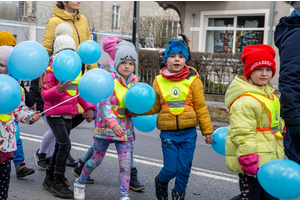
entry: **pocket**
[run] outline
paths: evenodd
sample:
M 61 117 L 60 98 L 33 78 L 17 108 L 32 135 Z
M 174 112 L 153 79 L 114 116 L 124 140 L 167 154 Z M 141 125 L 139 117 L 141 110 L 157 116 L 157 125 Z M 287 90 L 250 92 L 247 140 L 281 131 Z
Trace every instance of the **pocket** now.
M 172 140 L 170 139 L 162 139 L 162 145 L 167 148 L 172 148 Z

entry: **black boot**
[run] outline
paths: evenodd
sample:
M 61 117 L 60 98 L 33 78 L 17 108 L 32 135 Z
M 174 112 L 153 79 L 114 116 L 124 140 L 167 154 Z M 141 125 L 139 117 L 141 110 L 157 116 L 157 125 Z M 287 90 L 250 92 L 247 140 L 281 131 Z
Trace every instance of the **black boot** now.
M 140 183 L 137 178 L 137 174 L 138 172 L 136 168 L 131 168 L 131 172 L 130 185 L 130 189 L 137 192 L 138 191 L 144 190 L 145 188 L 145 186 Z
M 79 177 L 81 174 L 83 168 L 85 164 L 83 161 L 82 162 L 80 158 L 78 163 L 72 172 L 72 175 L 78 178 L 79 178 Z M 94 179 L 93 179 L 89 176 L 86 182 L 86 184 L 94 184 Z
M 161 183 L 158 179 L 156 175 L 155 180 L 155 184 L 156 196 L 158 200 L 168 200 L 168 182 L 166 183 Z
M 185 192 L 177 192 L 173 190 L 172 191 L 172 200 L 184 200 L 185 194 Z
M 79 163 L 74 159 L 73 159 L 71 155 L 70 156 L 70 152 L 67 158 L 66 165 L 66 166 L 73 167 L 74 167 Z
M 47 169 L 46 172 L 46 176 L 42 185 L 43 187 L 47 189 L 50 193 L 53 193 L 52 189 L 51 191 L 51 186 L 53 182 L 54 178 L 53 171 L 51 171 Z
M 55 193 L 60 197 L 73 197 L 73 191 L 69 189 L 69 185 L 70 186 L 67 179 L 65 178 L 64 174 L 54 174 L 54 180 L 51 187 L 51 190 Z

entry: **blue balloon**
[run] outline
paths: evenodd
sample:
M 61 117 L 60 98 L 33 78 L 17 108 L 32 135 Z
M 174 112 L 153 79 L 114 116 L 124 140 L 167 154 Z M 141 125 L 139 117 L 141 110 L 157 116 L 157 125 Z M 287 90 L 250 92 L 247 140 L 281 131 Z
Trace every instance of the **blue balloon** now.
M 157 118 L 157 114 L 153 115 L 148 115 L 142 116 L 132 117 L 132 122 L 135 127 L 140 131 L 145 132 L 149 132 L 153 131 L 156 127 Z
M 85 73 L 80 80 L 78 86 L 79 93 L 82 98 L 86 101 L 92 103 L 99 103 L 110 97 L 113 92 L 114 88 L 114 81 L 110 73 L 105 70 L 97 68 L 98 69 L 93 69 Z
M 101 49 L 98 43 L 92 40 L 88 40 L 83 42 L 78 46 L 77 52 L 80 57 L 82 61 L 82 63 L 87 64 L 91 64 L 95 63 L 100 59 L 101 55 Z
M 19 139 L 20 135 L 20 130 L 17 122 L 14 121 L 14 123 L 16 127 L 16 133 L 15 131 L 16 137 L 16 141 Z
M 14 78 L 4 74 L 0 74 L 0 97 L 1 95 L 0 102 L 0 114 L 4 114 L 11 113 L 16 108 L 17 108 L 21 101 L 22 97 L 22 92 L 21 88 L 19 84 Z
M 225 139 L 227 135 L 227 131 L 228 127 L 226 126 L 222 127 L 221 127 L 217 129 L 216 129 L 212 135 L 213 136 L 213 140 L 211 144 L 212 147 L 215 152 L 221 155 L 225 156 Z
M 277 159 L 268 162 L 262 165 L 259 169 L 257 175 L 258 180 L 260 184 L 264 189 L 268 193 L 273 196 L 280 199 L 292 199 L 296 198 L 300 196 L 300 165 L 292 160 L 282 159 Z
M 7 63 L 8 70 L 10 75 L 19 80 L 25 80 L 27 81 L 35 79 L 42 75 L 47 68 L 48 66 L 49 61 L 49 57 L 47 52 L 45 48 L 40 44 L 36 42 L 32 41 L 25 41 L 15 46 L 11 52 L 8 58 Z
M 125 102 L 126 108 L 132 112 L 137 114 L 141 114 L 146 112 L 150 110 L 153 106 L 155 102 L 156 97 L 155 93 L 153 89 L 149 84 L 143 83 L 137 83 L 129 88 L 126 93 L 125 96 Z
M 69 80 L 74 80 L 79 74 L 81 70 L 82 66 L 81 60 L 77 53 L 71 50 L 64 50 L 60 52 L 55 56 L 52 67 L 54 75 L 55 75 L 56 79 L 60 81 L 65 82 Z

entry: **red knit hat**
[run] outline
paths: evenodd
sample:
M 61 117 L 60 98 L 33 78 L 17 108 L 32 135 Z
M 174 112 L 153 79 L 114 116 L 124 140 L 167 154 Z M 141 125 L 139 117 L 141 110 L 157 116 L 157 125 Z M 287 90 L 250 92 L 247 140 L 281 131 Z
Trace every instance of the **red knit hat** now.
M 272 68 L 273 74 L 272 73 L 272 78 L 273 78 L 276 72 L 276 64 L 274 60 L 276 54 L 274 50 L 271 46 L 262 44 L 258 45 L 253 45 L 247 46 L 243 49 L 243 53 L 241 59 L 245 66 L 244 69 L 244 74 L 246 79 L 249 80 L 249 77 L 252 72 L 258 68 L 263 67 L 268 67 Z

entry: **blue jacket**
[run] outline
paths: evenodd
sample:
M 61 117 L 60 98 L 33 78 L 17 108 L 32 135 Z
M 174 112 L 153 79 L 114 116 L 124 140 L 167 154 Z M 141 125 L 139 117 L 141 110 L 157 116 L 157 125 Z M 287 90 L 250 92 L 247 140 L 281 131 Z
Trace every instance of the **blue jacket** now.
M 300 17 L 282 17 L 276 27 L 274 37 L 276 47 L 279 49 L 280 59 L 280 65 L 279 88 L 281 95 L 280 99 L 281 105 L 281 114 L 287 126 L 300 125 Z

